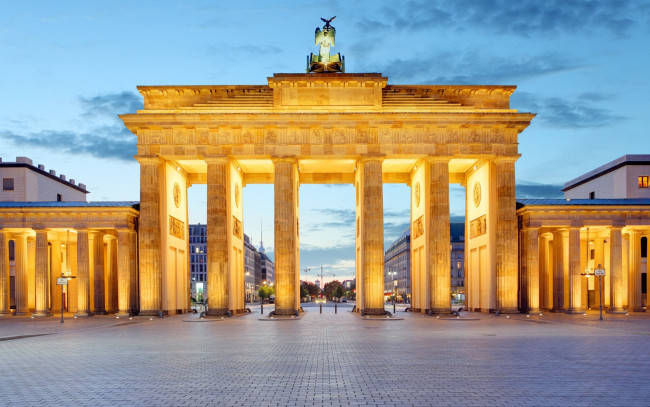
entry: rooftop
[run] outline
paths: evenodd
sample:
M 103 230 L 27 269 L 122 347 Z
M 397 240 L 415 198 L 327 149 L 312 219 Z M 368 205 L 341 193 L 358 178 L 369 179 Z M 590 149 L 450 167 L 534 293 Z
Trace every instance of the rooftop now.
M 34 166 L 32 160 L 26 157 L 16 157 L 16 162 L 3 162 L 1 157 L 0 160 L 0 168 L 3 167 L 22 167 L 27 168 L 33 171 L 77 190 L 84 193 L 89 193 L 84 183 L 76 183 L 75 179 L 68 179 L 64 174 L 56 175 L 56 171 L 51 169 L 48 171 L 45 170 L 45 166 L 41 164 Z
M 29 208 L 58 208 L 101 207 L 131 207 L 139 210 L 139 201 L 99 201 L 95 202 L 77 201 L 68 201 L 60 202 L 56 201 L 38 202 L 26 202 L 4 201 L 0 201 L 0 208 L 22 208 L 20 207 Z
M 578 186 L 595 178 L 622 167 L 626 165 L 650 165 L 650 154 L 638 154 L 634 155 L 625 155 L 599 167 L 565 183 L 564 187 L 561 191 L 566 191 Z
M 517 200 L 517 208 L 528 206 L 557 206 L 561 205 L 580 206 L 603 206 L 607 205 L 630 206 L 650 206 L 650 199 L 645 199 L 640 199 L 521 199 Z

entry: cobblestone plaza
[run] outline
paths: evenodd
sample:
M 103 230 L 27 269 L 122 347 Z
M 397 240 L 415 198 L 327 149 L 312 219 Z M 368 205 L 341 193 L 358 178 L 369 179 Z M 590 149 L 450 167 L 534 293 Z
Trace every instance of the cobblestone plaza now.
M 195 314 L 159 318 L 135 317 L 130 320 L 104 316 L 87 319 L 66 318 L 64 325 L 57 319 L 7 318 L 0 320 L 0 374 L 3 379 L 0 405 L 124 405 L 315 406 L 546 405 L 600 405 L 647 406 L 650 394 L 647 382 L 650 372 L 650 315 L 606 315 L 602 323 L 591 310 L 585 317 L 559 314 L 500 316 L 464 313 L 461 320 L 398 312 L 402 320 L 364 320 L 347 309 L 326 307 L 320 315 L 317 308 L 309 308 L 300 321 L 260 321 L 259 307 L 249 316 L 204 322 Z

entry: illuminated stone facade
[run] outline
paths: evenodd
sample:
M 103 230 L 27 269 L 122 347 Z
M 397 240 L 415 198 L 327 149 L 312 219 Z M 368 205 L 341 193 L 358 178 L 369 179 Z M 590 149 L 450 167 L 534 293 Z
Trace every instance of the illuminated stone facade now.
M 307 183 L 350 183 L 356 186 L 356 259 L 357 309 L 364 314 L 384 314 L 383 183 L 403 183 L 411 186 L 412 223 L 417 225 L 411 244 L 413 295 L 413 309 L 420 312 L 450 312 L 449 182 L 467 186 L 467 222 L 483 217 L 485 226 L 481 235 L 467 240 L 467 285 L 477 289 L 468 293 L 469 309 L 513 311 L 517 310 L 517 230 L 515 204 L 514 163 L 518 157 L 518 137 L 535 115 L 510 109 L 509 100 L 515 86 L 431 86 L 387 85 L 387 78 L 377 74 L 276 74 L 263 86 L 146 86 L 137 88 L 144 97 L 145 110 L 120 116 L 139 141 L 137 159 L 141 165 L 141 207 L 140 260 L 142 313 L 151 313 L 184 308 L 187 302 L 173 292 L 182 272 L 179 260 L 188 243 L 170 233 L 168 226 L 170 217 L 187 225 L 186 188 L 193 184 L 207 183 L 208 277 L 210 312 L 214 315 L 244 312 L 244 281 L 241 189 L 247 184 L 274 183 L 275 199 L 275 269 L 276 313 L 290 315 L 299 310 L 299 216 L 298 187 Z M 174 196 L 180 196 L 180 205 L 175 205 Z

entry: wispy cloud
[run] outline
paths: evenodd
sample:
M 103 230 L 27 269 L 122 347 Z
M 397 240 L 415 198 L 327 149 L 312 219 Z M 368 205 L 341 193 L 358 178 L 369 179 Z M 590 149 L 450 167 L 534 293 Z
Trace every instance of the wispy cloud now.
M 524 92 L 516 92 L 511 99 L 511 106 L 518 108 L 519 110 L 535 112 L 538 114 L 536 120 L 547 127 L 562 128 L 584 128 L 605 126 L 625 119 L 625 117 L 618 115 L 611 110 L 595 105 L 606 97 L 602 95 L 593 93 L 584 93 L 573 99 L 556 97 L 546 98 Z
M 136 153 L 136 136 L 126 129 L 117 116 L 122 113 L 133 112 L 143 108 L 142 98 L 137 94 L 130 92 L 117 93 L 98 95 L 90 97 L 80 97 L 79 102 L 82 109 L 81 117 L 85 123 L 90 123 L 84 131 L 70 130 L 45 130 L 20 134 L 14 131 L 0 131 L 0 138 L 21 148 L 34 147 L 49 149 L 57 153 L 84 155 L 106 159 L 114 159 L 130 161 Z
M 554 198 L 562 198 L 563 194 L 561 190 L 564 185 L 556 184 L 546 184 L 522 181 L 516 185 L 516 194 L 517 198 L 524 199 L 547 198 L 551 199 Z
M 583 1 L 579 0 L 521 0 L 517 1 L 505 0 L 471 0 L 440 2 L 420 0 L 396 3 L 392 6 L 384 7 L 381 14 L 383 19 L 364 18 L 359 22 L 365 32 L 390 29 L 412 31 L 427 30 L 433 28 L 438 30 L 445 29 L 461 31 L 468 27 L 492 34 L 510 34 L 523 37 L 540 36 L 552 36 L 560 34 L 597 34 L 606 33 L 620 38 L 625 37 L 637 23 L 636 18 L 640 19 L 647 15 L 648 3 L 644 1 L 625 2 L 606 0 Z

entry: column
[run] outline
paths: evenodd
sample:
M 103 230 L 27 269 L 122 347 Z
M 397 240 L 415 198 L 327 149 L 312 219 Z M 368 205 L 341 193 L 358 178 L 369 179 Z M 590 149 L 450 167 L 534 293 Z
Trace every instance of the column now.
M 565 311 L 564 296 L 564 243 L 563 230 L 555 230 L 553 233 L 553 305 L 552 312 L 561 312 Z
M 609 240 L 610 244 L 610 306 L 608 312 L 611 313 L 625 313 L 623 306 L 624 294 L 625 288 L 623 282 L 623 269 L 622 265 L 623 261 L 622 256 L 622 236 L 620 227 L 611 227 Z M 598 298 L 600 293 L 595 293 Z M 594 265 L 598 268 L 598 263 Z
M 93 282 L 94 304 L 94 315 L 106 315 L 105 298 L 105 282 L 104 259 L 104 248 L 103 233 L 96 232 L 92 232 L 93 242 L 93 265 L 94 277 Z
M 549 274 L 551 268 L 548 263 L 549 251 L 549 239 L 546 234 L 540 235 L 539 255 L 539 288 L 540 296 L 539 303 L 540 309 L 551 309 L 550 300 L 551 297 L 549 289 L 552 279 Z
M 138 237 L 136 231 L 132 230 L 129 233 L 130 257 L 129 269 L 130 277 L 130 287 L 129 291 L 130 293 L 129 308 L 132 314 L 136 314 L 139 308 L 138 305 L 138 252 Z
M 229 272 L 228 257 L 228 248 L 227 187 L 226 172 L 228 168 L 228 160 L 225 156 L 206 159 L 207 165 L 207 200 L 208 204 L 207 211 L 207 265 L 208 315 L 217 316 L 226 315 L 229 311 L 228 276 Z
M 383 157 L 373 156 L 362 157 L 357 166 L 361 172 L 360 177 L 360 188 L 364 191 L 361 195 L 361 205 L 364 209 L 362 212 L 360 221 L 363 225 L 361 232 L 361 260 L 363 264 L 363 315 L 385 315 L 384 302 L 384 241 L 383 218 L 383 190 L 382 167 Z
M 8 245 L 9 241 L 7 232 L 0 230 L 0 316 L 9 315 L 11 314 L 10 307 L 10 279 L 9 256 L 9 247 Z
M 517 303 L 518 281 L 518 267 L 517 263 L 518 241 L 515 193 L 515 165 L 516 157 L 503 157 L 495 160 L 496 176 L 496 201 L 497 205 L 496 240 L 496 299 L 497 309 L 503 313 L 518 313 Z
M 15 295 L 16 309 L 14 313 L 15 316 L 29 316 L 28 291 L 28 248 L 27 243 L 28 233 L 20 233 L 13 236 L 15 244 Z
M 275 290 L 276 304 L 275 313 L 279 315 L 291 315 L 296 313 L 295 299 L 299 294 L 296 284 L 296 267 L 298 263 L 296 246 L 297 242 L 297 224 L 298 220 L 296 211 L 297 205 L 296 183 L 298 182 L 297 169 L 297 161 L 293 158 L 274 159 L 274 205 L 275 227 Z
M 109 234 L 107 234 L 106 255 L 107 257 L 105 263 L 105 281 L 106 309 L 107 313 L 117 313 L 118 309 L 118 268 L 117 261 L 118 263 L 117 247 L 118 243 L 116 237 Z
M 162 308 L 162 250 L 161 245 L 162 241 L 160 219 L 160 169 L 162 161 L 156 156 L 139 156 L 135 158 L 140 162 L 140 210 L 139 233 L 139 263 L 140 315 L 158 315 Z
M 527 245 L 527 249 L 526 268 L 527 274 L 526 278 L 527 282 L 528 312 L 531 313 L 539 313 L 540 309 L 540 278 L 539 243 L 538 228 L 527 228 L 527 240 L 522 243 Z
M 78 309 L 75 315 L 79 317 L 85 317 L 93 315 L 90 310 L 90 282 L 89 278 L 90 274 L 90 255 L 89 234 L 87 230 L 81 230 L 77 229 L 77 295 Z
M 569 307 L 566 313 L 575 314 L 584 314 L 584 310 L 582 309 L 581 270 L 580 229 L 579 227 L 569 227 L 569 234 Z
M 427 188 L 430 197 L 429 220 L 429 241 L 431 270 L 429 275 L 431 303 L 429 309 L 432 314 L 451 313 L 451 300 L 450 251 L 451 239 L 450 241 L 449 198 L 449 157 L 431 157 L 428 162 L 430 169 L 430 183 Z M 382 237 L 383 235 L 383 224 L 382 226 Z
M 49 290 L 48 281 L 48 261 L 49 255 L 47 235 L 48 231 L 44 229 L 36 230 L 35 268 L 35 310 L 32 316 L 37 317 L 44 317 L 52 315 L 48 307 L 48 294 Z
M 642 306 L 642 299 L 641 276 L 640 266 L 641 260 L 641 250 L 640 241 L 641 235 L 639 231 L 635 230 L 629 230 L 629 278 L 628 282 L 629 288 L 629 311 L 638 312 L 645 312 Z
M 129 316 L 131 311 L 130 307 L 131 269 L 131 231 L 126 229 L 119 229 L 117 239 L 117 283 L 118 305 L 118 311 L 117 316 Z

